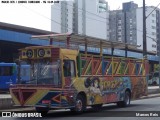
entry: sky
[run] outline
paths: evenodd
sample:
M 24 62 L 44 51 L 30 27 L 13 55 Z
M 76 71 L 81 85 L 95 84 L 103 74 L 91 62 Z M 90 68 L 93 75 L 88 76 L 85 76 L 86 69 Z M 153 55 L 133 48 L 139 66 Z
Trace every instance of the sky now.
M 51 31 L 51 5 L 54 3 L 44 3 L 43 2 L 44 1 L 53 1 L 53 0 L 38 0 L 43 3 L 18 3 L 17 4 L 16 1 L 28 1 L 28 0 L 0 0 L 0 22 L 2 22 L 19 25 L 30 27 L 31 27 L 44 30 Z M 130 0 L 106 0 L 108 3 L 110 7 L 110 10 L 114 10 L 121 9 L 122 7 L 122 3 L 125 2 L 130 2 Z M 160 2 L 159 0 L 146 0 L 146 5 L 149 6 L 157 6 Z M 138 4 L 139 7 L 142 7 L 143 0 L 132 0 L 133 2 Z M 2 1 L 11 1 L 15 2 L 15 3 L 2 3 Z M 160 6 L 159 7 L 160 9 Z

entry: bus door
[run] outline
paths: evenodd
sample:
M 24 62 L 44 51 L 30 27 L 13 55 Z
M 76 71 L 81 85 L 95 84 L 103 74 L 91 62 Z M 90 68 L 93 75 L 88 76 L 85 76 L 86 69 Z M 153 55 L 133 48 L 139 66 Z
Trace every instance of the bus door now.
M 64 86 L 66 87 L 70 87 L 71 86 L 72 78 L 73 80 L 76 76 L 75 67 L 75 61 L 73 60 L 63 60 L 63 70 L 64 74 L 63 72 L 64 76 Z
M 6 65 L 0 65 L 0 89 L 9 89 L 10 84 L 15 84 L 16 82 L 16 73 L 17 75 L 16 70 L 16 64 L 8 64 Z

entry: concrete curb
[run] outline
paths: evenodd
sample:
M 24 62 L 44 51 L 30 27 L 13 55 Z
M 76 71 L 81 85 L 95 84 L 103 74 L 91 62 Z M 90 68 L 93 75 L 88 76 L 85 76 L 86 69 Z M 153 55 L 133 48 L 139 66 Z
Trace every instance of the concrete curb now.
M 8 109 L 13 108 L 13 104 L 14 104 L 11 98 L 0 98 L 0 108 L 3 109 Z
M 160 89 L 158 88 L 156 89 L 150 89 L 148 90 L 148 94 L 155 94 L 160 93 Z
M 141 97 L 140 99 L 146 99 L 151 98 L 160 97 L 160 93 L 156 94 L 149 94 L 151 95 Z
M 145 99 L 149 98 L 160 97 L 160 89 L 158 88 L 154 89 L 149 89 L 148 92 L 148 96 L 144 96 L 139 99 Z

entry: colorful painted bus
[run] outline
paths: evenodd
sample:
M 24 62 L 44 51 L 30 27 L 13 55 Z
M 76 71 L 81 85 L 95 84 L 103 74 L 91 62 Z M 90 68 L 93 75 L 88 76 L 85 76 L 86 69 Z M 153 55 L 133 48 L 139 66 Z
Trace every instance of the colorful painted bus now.
M 58 47 L 51 45 L 47 46 L 33 46 L 24 48 L 20 50 L 20 60 L 25 62 L 31 66 L 30 73 L 30 78 L 29 82 L 24 84 L 14 85 L 10 88 L 10 92 L 14 102 L 18 106 L 34 106 L 37 112 L 41 112 L 46 113 L 51 109 L 70 109 L 71 111 L 82 112 L 86 110 L 86 106 L 90 106 L 94 108 L 94 109 L 101 108 L 103 104 L 113 103 L 117 103 L 118 107 L 125 107 L 131 104 L 130 103 L 131 99 L 136 99 L 142 96 L 147 95 L 147 83 L 148 65 L 148 61 L 144 59 L 136 59 L 128 58 L 112 57 L 106 56 L 102 54 L 99 55 L 83 53 L 76 49 L 72 49 L 67 46 L 67 48 Z M 49 36 L 50 38 L 53 36 Z
M 18 77 L 18 65 L 15 63 L 6 63 L 2 62 L 1 64 L 0 62 L 0 90 L 4 91 L 9 90 L 10 85 L 13 84 L 17 84 L 18 80 L 17 81 Z M 21 65 L 20 78 L 20 82 L 24 83 L 25 82 L 29 81 L 30 73 L 29 74 L 30 66 L 28 65 Z

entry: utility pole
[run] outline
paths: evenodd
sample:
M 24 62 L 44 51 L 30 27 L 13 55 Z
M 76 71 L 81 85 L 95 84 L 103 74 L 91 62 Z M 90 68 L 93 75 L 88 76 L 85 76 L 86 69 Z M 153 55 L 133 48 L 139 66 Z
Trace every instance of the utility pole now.
M 124 25 L 125 37 L 125 58 L 127 58 L 127 49 L 128 51 L 127 46 L 127 19 L 126 21 L 127 17 L 126 19 L 127 15 L 126 11 L 124 11 L 124 18 L 125 24 Z
M 159 62 L 159 77 L 158 75 L 159 79 L 159 90 L 160 88 L 160 48 L 159 50 L 159 56 L 158 54 Z M 159 44 L 159 48 L 160 46 L 160 39 L 157 44 Z M 158 52 L 158 51 L 157 50 L 157 52 Z
M 143 0 L 143 57 L 146 58 L 147 58 L 147 49 L 146 36 L 146 18 L 145 5 L 145 0 Z
M 152 12 L 156 10 L 160 4 L 160 3 L 156 6 L 154 10 L 146 17 L 145 6 L 145 0 L 143 0 L 143 56 L 146 60 L 147 56 L 147 49 L 146 36 L 146 19 L 150 16 Z M 160 88 L 160 69 L 159 71 L 159 90 Z M 160 65 L 160 50 L 159 52 L 159 67 Z M 159 40 L 157 44 L 159 44 L 160 46 L 160 42 Z

